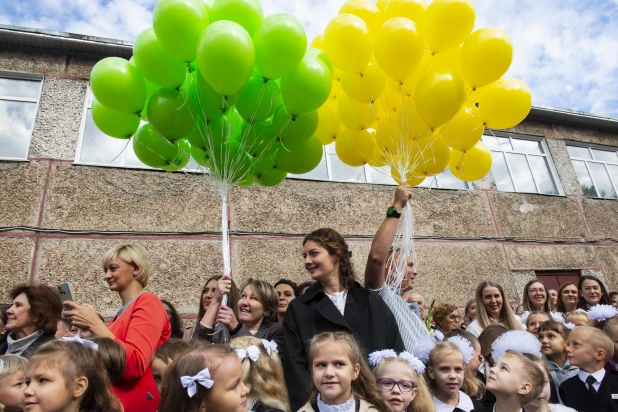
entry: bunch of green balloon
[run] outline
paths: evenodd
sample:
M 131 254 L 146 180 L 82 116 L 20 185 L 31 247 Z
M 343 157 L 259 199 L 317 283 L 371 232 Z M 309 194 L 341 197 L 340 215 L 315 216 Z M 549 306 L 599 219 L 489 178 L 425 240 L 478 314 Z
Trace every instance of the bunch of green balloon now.
M 136 36 L 133 59 L 108 58 L 101 61 L 94 67 L 91 77 L 92 90 L 95 97 L 92 108 L 93 119 L 100 129 L 111 137 L 125 139 L 131 138 L 135 154 L 145 165 L 166 170 L 181 170 L 191 159 L 208 170 L 213 177 L 222 184 L 246 186 L 256 182 L 264 186 L 273 186 L 281 183 L 288 173 L 305 173 L 316 167 L 321 160 L 322 148 L 320 140 L 316 137 L 319 121 L 318 110 L 330 97 L 334 69 L 323 51 L 307 47 L 306 33 L 297 19 L 285 13 L 264 17 L 259 0 L 159 0 L 153 12 L 153 26 Z

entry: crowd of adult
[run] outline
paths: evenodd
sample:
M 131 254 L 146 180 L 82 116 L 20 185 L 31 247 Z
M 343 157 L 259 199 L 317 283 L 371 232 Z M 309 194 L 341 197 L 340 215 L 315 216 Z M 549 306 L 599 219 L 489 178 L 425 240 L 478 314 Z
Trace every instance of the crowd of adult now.
M 317 229 L 305 237 L 302 243 L 307 282 L 297 284 L 285 278 L 272 284 L 258 279 L 248 279 L 239 287 L 229 275 L 208 277 L 200 294 L 196 320 L 186 329 L 173 303 L 146 291 L 152 271 L 147 253 L 138 243 L 119 244 L 101 258 L 108 290 L 119 295 L 122 306 L 107 324 L 92 305 L 68 301 L 62 302 L 56 288 L 41 284 L 21 285 L 10 291 L 11 304 L 2 306 L 0 352 L 0 404 L 8 411 L 28 410 L 107 411 L 320 411 L 469 411 L 473 410 L 520 411 L 570 410 L 562 405 L 591 404 L 597 410 L 618 410 L 618 402 L 610 396 L 618 382 L 613 345 L 607 348 L 605 336 L 618 343 L 618 311 L 608 312 L 618 295 L 608 293 L 604 283 L 594 276 L 582 276 L 577 283 L 565 283 L 557 290 L 548 289 L 540 279 L 525 284 L 521 306 L 513 308 L 503 287 L 492 279 L 481 282 L 463 308 L 452 302 L 437 301 L 431 312 L 431 336 L 407 353 L 394 315 L 380 295 L 390 270 L 389 262 L 401 252 L 392 248 L 400 214 L 413 194 L 406 184 L 397 187 L 395 198 L 373 240 L 362 283 L 357 280 L 345 240 L 335 229 Z M 408 259 L 399 292 L 411 311 L 423 320 L 429 315 L 422 296 L 413 291 L 417 272 L 413 261 Z M 562 386 L 579 376 L 583 398 L 564 395 Z M 50 394 L 40 380 L 64 379 L 64 389 Z M 590 347 L 586 355 L 574 355 L 576 338 L 568 339 L 569 332 Z M 598 362 L 591 367 L 581 360 L 592 354 Z M 501 368 L 513 369 L 509 378 Z

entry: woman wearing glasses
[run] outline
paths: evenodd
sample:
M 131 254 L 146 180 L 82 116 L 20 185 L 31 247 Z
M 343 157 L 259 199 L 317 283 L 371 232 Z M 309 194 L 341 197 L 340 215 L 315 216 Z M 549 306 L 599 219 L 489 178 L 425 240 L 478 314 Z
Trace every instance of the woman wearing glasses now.
M 444 335 L 451 331 L 460 327 L 461 325 L 461 317 L 459 312 L 456 306 L 452 304 L 448 303 L 439 303 L 434 307 L 433 314 L 433 320 L 435 324 L 436 330 Z

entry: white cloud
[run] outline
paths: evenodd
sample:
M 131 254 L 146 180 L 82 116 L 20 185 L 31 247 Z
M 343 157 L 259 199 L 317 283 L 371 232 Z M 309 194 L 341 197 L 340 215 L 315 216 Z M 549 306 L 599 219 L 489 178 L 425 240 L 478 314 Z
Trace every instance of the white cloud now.
M 593 0 L 585 2 L 573 0 L 476 0 L 477 28 L 490 25 L 502 28 L 510 34 L 514 43 L 515 57 L 508 75 L 524 79 L 532 87 L 535 104 L 587 111 L 618 117 L 618 0 Z M 0 22 L 118 39 L 133 40 L 138 33 L 151 24 L 151 12 L 156 0 L 33 0 L 10 3 L 9 10 L 0 11 Z M 344 0 L 261 0 L 266 15 L 281 12 L 292 14 L 301 21 L 307 32 L 309 41 L 324 29 L 329 20 L 335 16 Z

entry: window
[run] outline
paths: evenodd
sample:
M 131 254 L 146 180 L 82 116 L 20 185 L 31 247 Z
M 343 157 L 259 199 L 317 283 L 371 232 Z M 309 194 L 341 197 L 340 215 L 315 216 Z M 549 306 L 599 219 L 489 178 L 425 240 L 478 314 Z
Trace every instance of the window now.
M 77 146 L 76 163 L 103 166 L 108 166 L 151 169 L 150 167 L 143 164 L 136 156 L 133 150 L 131 139 L 117 139 L 106 135 L 97 128 L 92 118 L 91 107 L 94 97 L 89 87 L 87 95 L 87 100 L 82 121 L 82 132 Z M 191 159 L 184 171 L 197 171 L 200 167 Z
M 601 146 L 581 146 L 571 142 L 566 145 L 572 162 L 572 163 L 584 194 L 584 196 L 591 197 L 616 199 L 618 191 L 618 149 Z
M 41 90 L 42 76 L 25 75 L 17 77 L 11 73 L 0 72 L 0 109 L 0 159 L 23 160 L 27 159 L 34 122 L 36 116 Z
M 381 168 L 376 168 L 368 165 L 356 167 L 352 167 L 345 164 L 337 157 L 334 143 L 324 147 L 324 153 L 321 163 L 312 171 L 303 175 L 290 175 L 288 177 L 315 180 L 327 180 L 345 182 L 370 183 L 396 185 L 396 183 L 390 174 L 390 167 L 386 166 Z M 454 177 L 448 168 L 444 172 L 431 178 L 426 178 L 419 187 L 457 189 L 465 190 L 469 188 L 468 183 L 460 180 Z
M 535 270 L 536 277 L 539 281 L 543 282 L 548 289 L 553 289 L 558 290 L 560 286 L 566 283 L 573 283 L 578 284 L 580 276 L 580 270 L 549 270 L 547 271 Z
M 494 135 L 485 135 L 482 140 L 492 151 L 493 162 L 491 170 L 498 190 L 508 192 L 517 192 L 559 195 L 563 194 L 562 189 L 552 162 L 545 142 L 542 138 L 505 134 Z

